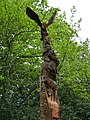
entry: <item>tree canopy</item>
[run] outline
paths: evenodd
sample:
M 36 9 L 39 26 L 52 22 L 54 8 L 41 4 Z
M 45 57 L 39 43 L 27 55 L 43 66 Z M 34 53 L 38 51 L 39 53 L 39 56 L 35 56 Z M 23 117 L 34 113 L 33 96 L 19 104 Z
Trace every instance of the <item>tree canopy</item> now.
M 49 36 L 51 40 L 51 44 L 56 53 L 58 58 L 59 58 L 60 64 L 58 68 L 57 78 L 57 82 L 59 87 L 60 106 L 61 116 L 61 120 L 90 120 L 90 51 L 88 41 L 87 39 L 79 44 L 74 40 L 78 37 L 78 32 L 80 28 L 81 19 L 74 23 L 72 18 L 70 25 L 66 21 L 66 16 L 65 12 L 62 13 L 59 8 L 49 7 L 46 0 L 29 0 L 31 1 L 25 0 L 0 0 L 0 120 L 39 120 L 40 111 L 39 102 L 39 79 L 42 61 L 42 43 L 40 40 L 40 29 L 36 23 L 28 18 L 26 14 L 26 7 L 29 6 L 38 14 L 42 22 L 47 22 L 47 21 L 55 10 L 59 13 L 58 14 L 54 22 L 48 29 Z M 73 17 L 75 11 L 75 7 L 73 7 L 71 11 Z

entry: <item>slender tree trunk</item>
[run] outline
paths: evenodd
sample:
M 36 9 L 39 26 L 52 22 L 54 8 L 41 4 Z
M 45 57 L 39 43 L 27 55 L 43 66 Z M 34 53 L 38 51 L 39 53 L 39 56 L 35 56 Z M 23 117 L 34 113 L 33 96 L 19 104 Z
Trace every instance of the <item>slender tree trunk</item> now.
M 40 120 L 60 120 L 60 108 L 59 99 L 57 93 L 58 87 L 56 83 L 56 78 L 57 68 L 59 64 L 59 63 L 58 59 L 57 59 L 55 54 L 53 50 L 50 45 L 50 42 L 47 31 L 45 30 L 47 29 L 43 30 L 41 28 L 42 40 L 43 44 L 43 48 L 42 52 L 43 50 L 42 57 L 43 61 L 41 73 L 40 82 L 40 107 L 41 115 Z

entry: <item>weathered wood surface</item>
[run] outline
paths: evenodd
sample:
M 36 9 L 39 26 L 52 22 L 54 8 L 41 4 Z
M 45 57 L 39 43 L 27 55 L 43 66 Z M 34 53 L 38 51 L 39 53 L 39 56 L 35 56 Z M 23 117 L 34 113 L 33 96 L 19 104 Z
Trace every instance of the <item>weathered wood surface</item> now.
M 55 17 L 56 13 L 56 10 L 50 18 L 48 22 L 49 23 L 44 23 L 42 24 L 39 18 L 39 17 L 31 8 L 27 7 L 26 10 L 26 14 L 33 20 L 38 24 L 41 29 L 41 39 L 39 40 L 42 40 L 43 47 L 42 52 L 42 58 L 43 62 L 42 67 L 40 81 L 40 112 L 41 110 L 40 120 L 60 120 L 60 109 L 59 98 L 57 94 L 58 88 L 56 81 L 56 78 L 57 68 L 59 64 L 59 62 L 57 58 L 56 59 L 56 54 L 55 54 L 53 49 L 51 48 L 50 41 L 47 31 L 48 30 L 46 30 L 49 25 L 52 24 L 53 21 Z
M 40 82 L 41 84 L 40 99 L 41 116 L 41 120 L 46 120 L 47 117 L 48 120 L 60 120 L 60 108 L 59 99 L 57 93 L 58 87 L 56 83 L 56 78 L 57 68 L 59 64 L 59 63 L 58 59 L 57 59 L 53 49 L 52 49 L 50 44 L 50 40 L 48 36 L 48 34 L 46 28 L 43 28 L 46 30 L 41 29 L 42 38 L 44 39 L 42 39 L 43 45 L 43 50 L 42 50 L 43 52 L 42 57 L 43 61 L 41 75 L 41 82 Z M 44 25 L 46 24 L 44 24 L 43 27 L 45 27 Z M 42 111 L 45 110 L 44 112 Z M 46 118 L 45 119 L 44 119 L 42 118 Z M 44 83 L 44 87 L 43 85 Z M 44 117 L 42 117 L 43 115 Z

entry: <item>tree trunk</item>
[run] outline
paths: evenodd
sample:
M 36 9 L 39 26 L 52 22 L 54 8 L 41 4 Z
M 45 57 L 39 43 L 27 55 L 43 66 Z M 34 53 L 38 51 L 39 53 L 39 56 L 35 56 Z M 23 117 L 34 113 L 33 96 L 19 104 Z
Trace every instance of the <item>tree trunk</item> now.
M 41 87 L 40 92 L 40 102 L 41 118 L 39 119 L 44 120 L 60 120 L 60 112 L 59 103 L 59 99 L 57 95 L 57 92 L 58 88 L 56 82 L 56 78 L 57 68 L 59 64 L 59 62 L 52 48 L 51 48 L 49 39 L 48 34 L 46 28 L 51 24 L 52 24 L 53 21 L 56 15 L 56 10 L 53 14 L 48 21 L 48 23 L 44 23 L 42 24 L 40 20 L 38 15 L 29 7 L 27 7 L 26 10 L 26 14 L 33 20 L 38 24 L 41 29 L 41 39 L 43 43 L 43 52 L 42 57 L 43 61 L 41 75 L 40 84 L 41 82 L 40 87 Z
M 42 57 L 43 61 L 41 73 L 40 82 L 40 107 L 41 115 L 40 120 L 60 120 L 60 108 L 59 99 L 57 93 L 58 87 L 56 83 L 56 78 L 57 68 L 59 64 L 59 63 L 58 59 L 57 59 L 55 54 L 53 50 L 50 45 L 50 42 L 47 31 L 45 30 L 47 29 L 41 29 L 41 31 L 42 39 L 41 39 L 43 43 L 43 52 Z

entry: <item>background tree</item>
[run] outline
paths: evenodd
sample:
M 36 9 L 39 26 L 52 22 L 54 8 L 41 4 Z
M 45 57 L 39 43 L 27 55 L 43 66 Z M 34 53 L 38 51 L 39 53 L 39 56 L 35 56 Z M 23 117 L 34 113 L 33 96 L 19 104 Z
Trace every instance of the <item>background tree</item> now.
M 0 120 L 39 120 L 39 79 L 41 67 L 41 50 L 42 50 L 40 38 L 40 30 L 37 26 L 37 24 L 32 21 L 27 18 L 25 11 L 26 7 L 29 6 L 38 13 L 43 23 L 43 17 L 46 22 L 49 19 L 55 9 L 49 7 L 46 0 L 41 1 L 37 0 L 23 1 L 21 0 L 17 1 L 13 0 L 0 0 L 0 38 Z M 73 23 L 73 19 L 71 20 L 72 22 L 70 25 L 66 22 L 66 14 L 61 12 L 57 17 L 52 25 L 48 29 L 51 39 L 52 46 L 56 51 L 57 56 L 60 60 L 60 65 L 58 69 L 58 73 L 57 80 L 58 78 L 59 91 L 61 110 L 61 119 L 64 120 L 68 119 L 71 120 L 90 120 L 90 113 L 89 115 L 90 109 L 90 52 L 88 44 L 88 39 L 78 45 L 74 40 L 78 35 L 78 31 L 80 28 L 80 24 L 81 18 L 77 23 Z M 72 10 L 72 16 L 75 12 L 75 6 Z M 33 26 L 32 23 L 33 22 Z

